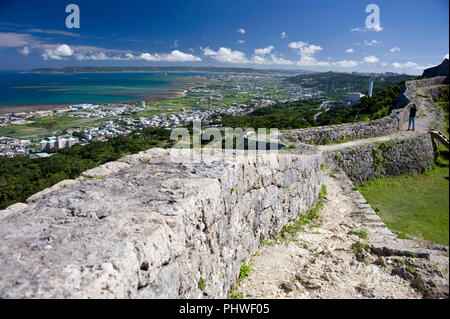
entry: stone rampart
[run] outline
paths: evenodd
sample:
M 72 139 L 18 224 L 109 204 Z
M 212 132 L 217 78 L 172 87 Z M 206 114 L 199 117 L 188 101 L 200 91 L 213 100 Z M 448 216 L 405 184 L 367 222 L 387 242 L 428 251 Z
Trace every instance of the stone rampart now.
M 279 153 L 271 160 L 267 151 L 254 157 L 239 153 L 231 159 L 201 163 L 175 163 L 171 161 L 168 150 L 152 149 L 88 171 L 76 180 L 64 181 L 31 197 L 26 204 L 16 204 L 0 212 L 0 298 L 224 298 L 239 276 L 240 266 L 258 249 L 261 238 L 277 234 L 284 225 L 292 221 L 300 214 L 305 214 L 316 202 L 321 186 L 322 176 L 321 165 L 323 160 L 320 155 L 295 155 Z

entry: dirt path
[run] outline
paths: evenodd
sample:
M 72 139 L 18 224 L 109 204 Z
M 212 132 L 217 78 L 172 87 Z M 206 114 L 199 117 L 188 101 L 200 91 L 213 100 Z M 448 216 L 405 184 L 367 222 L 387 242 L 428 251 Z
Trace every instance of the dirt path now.
M 390 260 L 365 260 L 369 256 L 362 256 L 355 253 L 354 248 L 359 242 L 363 244 L 368 241 L 348 232 L 358 232 L 364 229 L 357 215 L 361 202 L 357 202 L 352 194 L 351 184 L 341 183 L 340 179 L 345 176 L 327 173 L 323 179 L 328 193 L 325 199 L 324 206 L 319 213 L 322 222 L 315 227 L 308 226 L 297 234 L 295 239 L 286 244 L 279 243 L 262 247 L 254 258 L 252 267 L 254 271 L 242 281 L 240 287 L 236 290 L 248 298 L 351 298 L 422 298 L 410 286 L 409 282 L 391 273 Z
M 344 143 L 337 144 L 333 144 L 317 146 L 317 150 L 321 152 L 330 152 L 337 151 L 342 149 L 353 148 L 364 145 L 377 142 L 383 142 L 396 139 L 401 139 L 412 138 L 421 134 L 423 134 L 423 131 L 399 131 L 393 134 L 385 136 L 381 136 L 356 140 Z
M 415 94 L 416 94 L 416 103 L 418 107 L 418 111 L 416 117 L 416 130 L 423 131 L 427 131 L 431 129 L 438 129 L 442 131 L 445 126 L 443 126 L 444 115 L 441 108 L 433 103 L 431 96 L 426 92 L 430 87 L 417 86 Z M 403 123 L 405 124 L 404 129 L 407 129 L 407 123 Z

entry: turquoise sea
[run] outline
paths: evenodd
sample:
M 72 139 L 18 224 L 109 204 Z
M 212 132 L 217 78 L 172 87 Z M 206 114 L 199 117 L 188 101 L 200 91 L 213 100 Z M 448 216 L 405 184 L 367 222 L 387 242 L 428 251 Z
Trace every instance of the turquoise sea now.
M 79 74 L 37 74 L 3 71 L 0 74 L 0 107 L 27 105 L 51 105 L 78 103 L 106 103 L 139 101 L 147 99 L 170 90 L 183 89 L 193 84 L 191 76 L 204 76 L 209 74 L 191 72 L 187 73 L 178 72 L 160 73 L 101 73 Z

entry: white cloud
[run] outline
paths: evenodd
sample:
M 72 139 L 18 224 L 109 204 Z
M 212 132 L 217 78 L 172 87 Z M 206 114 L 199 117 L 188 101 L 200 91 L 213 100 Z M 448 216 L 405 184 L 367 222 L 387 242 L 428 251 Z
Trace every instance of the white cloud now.
M 252 64 L 267 65 L 290 65 L 314 67 L 333 67 L 348 68 L 355 67 L 360 63 L 352 60 L 330 61 L 326 61 L 318 60 L 315 56 L 316 53 L 322 50 L 322 47 L 304 42 L 299 41 L 289 43 L 288 47 L 299 53 L 300 59 L 298 60 L 289 60 L 274 52 L 274 46 L 270 45 L 264 48 L 259 48 L 254 50 L 254 54 L 251 58 L 247 58 L 243 52 L 233 50 L 229 48 L 222 47 L 215 51 L 208 47 L 201 49 L 204 55 L 212 58 L 218 61 L 228 63 Z
M 383 66 L 387 66 L 389 64 L 385 62 L 381 62 L 383 63 L 379 63 Z
M 174 50 L 170 53 L 155 53 L 153 54 L 146 52 L 136 55 L 132 53 L 119 50 L 111 50 L 94 47 L 75 47 L 73 49 L 73 54 L 76 59 L 80 61 L 88 60 L 99 61 L 122 61 L 139 60 L 157 62 L 188 62 L 201 61 L 201 58 L 178 50 Z M 54 54 L 53 50 L 47 49 L 43 59 L 49 59 L 49 58 L 61 60 L 61 55 Z
M 383 30 L 384 29 L 380 26 L 382 25 L 377 24 L 375 25 L 374 26 L 370 28 L 365 28 L 369 31 L 372 31 L 379 32 Z
M 379 59 L 375 56 L 368 56 L 364 57 L 364 62 L 371 63 L 378 63 L 379 61 Z
M 133 54 L 129 53 L 128 53 L 125 55 L 127 59 L 132 60 L 136 58 Z
M 246 42 L 243 40 L 238 40 L 237 42 L 241 44 L 244 44 Z
M 373 45 L 381 43 L 381 41 L 374 40 L 370 41 L 364 40 L 364 44 L 368 46 L 373 46 Z
M 303 57 L 298 61 L 297 60 L 296 65 L 301 66 L 312 66 L 310 67 L 317 66 L 328 66 L 332 65 L 328 62 L 326 61 L 320 61 L 313 57 Z
M 50 59 L 61 60 L 70 57 L 74 57 L 78 60 L 129 60 L 130 58 L 129 51 L 124 50 L 112 49 L 108 49 L 99 47 L 91 46 L 81 46 L 62 44 L 43 44 L 36 47 L 44 50 L 42 57 L 46 60 Z
M 4 47 L 5 48 L 13 48 L 22 47 L 28 45 L 32 40 L 32 35 L 14 33 L 10 33 L 0 32 L 0 48 Z
M 393 68 L 405 69 L 422 70 L 428 67 L 430 67 L 433 65 L 428 64 L 428 66 L 419 65 L 419 64 L 414 62 L 408 61 L 410 62 L 403 63 L 395 62 L 391 64 L 395 67 Z
M 27 34 L 10 33 L 0 32 L 0 48 L 18 48 L 17 51 L 22 55 L 27 56 L 31 53 L 31 49 L 42 50 L 42 56 L 44 60 L 64 60 L 72 57 L 80 61 L 85 60 L 96 60 L 100 61 L 107 60 L 114 60 L 118 61 L 135 60 L 159 61 L 164 62 L 188 62 L 201 61 L 202 59 L 192 54 L 182 52 L 179 50 L 174 50 L 169 53 L 154 54 L 146 53 L 136 55 L 127 50 L 108 49 L 94 46 L 80 46 L 64 44 L 48 44 L 42 43 L 31 35 Z M 73 34 L 62 31 L 32 29 L 28 32 L 38 33 L 57 34 L 71 36 Z M 175 40 L 174 45 L 178 46 L 178 40 Z
M 33 28 L 33 29 L 28 30 L 25 32 L 35 33 L 52 34 L 56 35 L 60 35 L 72 37 L 80 37 L 80 35 L 72 32 L 55 30 L 45 30 Z
M 413 62 L 409 62 L 405 63 L 404 63 L 395 62 L 391 64 L 396 68 L 405 68 L 409 67 L 408 68 L 417 66 L 417 64 Z
M 259 49 L 255 49 L 254 53 L 257 55 L 263 55 L 271 53 L 274 48 L 275 47 L 271 45 L 269 46 L 268 47 Z
M 20 54 L 25 55 L 23 56 L 28 56 L 30 54 L 30 50 L 29 47 L 26 46 L 24 47 L 23 48 L 18 50 Z
M 352 48 L 350 48 L 345 51 L 347 53 L 352 53 L 356 51 Z
M 139 59 L 149 61 L 160 61 L 160 58 L 157 57 L 159 56 L 153 55 L 150 53 L 142 53 L 139 57 Z
M 107 56 L 105 53 L 101 52 L 101 53 L 90 54 L 86 54 L 80 53 L 75 54 L 75 58 L 80 61 L 87 60 L 103 61 L 104 60 L 112 60 L 112 57 Z
M 302 66 L 329 66 L 330 64 L 329 62 L 317 60 L 314 55 L 318 52 L 322 50 L 322 47 L 315 45 L 311 45 L 307 43 L 302 41 L 292 42 L 288 44 L 288 47 L 296 51 L 300 56 L 300 60 L 296 62 L 297 65 Z
M 353 32 L 365 32 L 372 31 L 379 32 L 383 30 L 383 28 L 378 24 L 376 25 L 373 26 L 375 27 L 367 28 L 368 27 L 360 28 L 361 27 L 351 28 L 350 31 Z
M 125 54 L 125 56 L 114 56 L 108 55 L 103 52 L 99 52 L 101 53 L 84 54 L 86 53 L 76 53 L 75 56 L 76 59 L 82 61 L 86 60 L 101 61 L 111 60 L 114 61 L 125 61 L 137 59 L 133 54 L 129 53 Z
M 262 56 L 254 56 L 252 62 L 258 64 L 268 64 L 268 62 L 266 58 Z
M 160 62 L 188 62 L 199 61 L 203 60 L 199 57 L 193 56 L 195 55 L 185 53 L 178 50 L 174 50 L 169 54 L 162 54 L 154 53 L 156 54 L 146 53 L 142 53 L 138 58 L 142 60 Z
M 296 50 L 298 50 L 298 52 L 303 58 L 303 56 L 308 57 L 312 56 L 317 52 L 322 50 L 322 47 L 315 45 L 310 45 L 305 42 L 299 41 L 297 42 L 292 42 L 288 44 L 289 48 Z
M 65 57 L 69 57 L 73 55 L 75 53 L 74 52 L 71 47 L 65 44 L 59 46 L 54 49 L 45 49 L 45 51 L 42 55 L 45 60 L 52 59 L 57 60 L 61 60 L 65 58 Z
M 271 64 L 292 65 L 293 63 L 292 61 L 285 59 L 281 57 L 278 57 L 274 54 L 273 54 L 269 57 L 271 57 Z
M 448 53 L 442 58 L 446 59 L 449 59 L 449 53 Z
M 270 46 L 260 49 L 255 49 L 255 53 L 251 59 L 247 58 L 243 52 L 238 51 L 234 51 L 229 48 L 220 47 L 218 51 L 213 50 L 208 47 L 206 48 L 201 48 L 205 56 L 208 56 L 220 62 L 229 63 L 249 64 L 272 65 L 293 65 L 293 62 L 275 54 L 270 53 L 274 50 L 274 46 Z
M 358 63 L 357 61 L 349 60 L 343 60 L 333 63 L 335 66 L 344 67 L 355 67 L 359 64 Z
M 231 63 L 249 63 L 249 60 L 246 58 L 244 53 L 239 51 L 234 51 L 229 48 L 222 47 L 217 51 L 213 51 L 208 47 L 204 49 L 202 47 L 201 49 L 203 52 L 204 56 L 208 56 L 220 62 Z
M 254 55 L 252 61 L 251 59 L 251 63 L 257 64 L 278 65 L 291 65 L 295 63 L 291 61 L 275 55 L 277 54 L 270 54 L 269 56 L 265 54 L 266 55 Z
M 242 28 L 241 28 L 236 31 L 242 34 L 245 34 L 246 32 L 246 30 Z
M 196 61 L 201 61 L 201 58 L 199 57 L 193 56 L 195 55 L 185 53 L 178 50 L 174 50 L 168 55 L 164 55 L 168 62 L 177 62 Z
M 401 51 L 401 49 L 397 47 L 394 47 L 390 49 L 390 52 L 397 52 Z
M 283 39 L 287 38 L 287 36 L 286 32 L 282 32 L 281 34 L 281 38 Z

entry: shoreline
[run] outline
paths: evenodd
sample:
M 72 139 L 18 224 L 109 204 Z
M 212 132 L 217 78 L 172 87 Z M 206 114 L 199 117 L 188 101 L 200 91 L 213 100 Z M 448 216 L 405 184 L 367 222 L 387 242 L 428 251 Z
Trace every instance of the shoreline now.
M 0 106 L 0 116 L 5 116 L 14 113 L 31 113 L 41 111 L 49 111 L 61 108 L 67 108 L 68 106 L 86 103 L 102 105 L 100 104 L 140 104 L 141 101 L 152 102 L 162 101 L 169 99 L 185 97 L 187 91 L 208 82 L 205 78 L 198 78 L 194 76 L 191 76 L 183 81 L 194 83 L 185 83 L 187 84 L 184 88 L 170 89 L 163 91 L 150 93 L 150 95 L 144 98 L 125 101 L 114 101 L 112 102 L 104 101 L 97 103 L 87 102 L 67 102 L 61 103 L 39 104 L 18 105 Z

